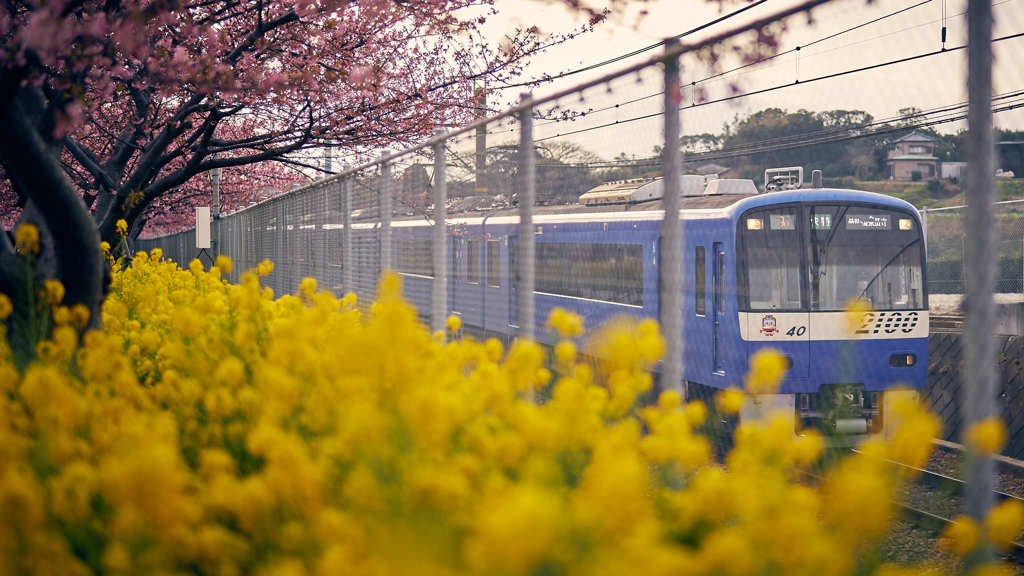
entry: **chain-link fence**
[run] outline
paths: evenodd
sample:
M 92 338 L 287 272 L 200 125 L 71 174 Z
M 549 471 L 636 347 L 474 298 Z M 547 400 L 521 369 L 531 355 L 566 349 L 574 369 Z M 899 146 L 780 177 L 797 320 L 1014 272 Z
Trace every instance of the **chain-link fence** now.
M 920 210 L 926 230 L 928 265 L 928 288 L 936 304 L 955 307 L 960 305 L 960 298 L 965 292 L 970 279 L 966 272 L 965 245 L 967 237 L 965 226 L 966 205 Z M 994 257 L 996 267 L 995 300 L 1011 302 L 1024 300 L 1024 200 L 1012 200 L 994 203 L 993 214 L 996 238 Z

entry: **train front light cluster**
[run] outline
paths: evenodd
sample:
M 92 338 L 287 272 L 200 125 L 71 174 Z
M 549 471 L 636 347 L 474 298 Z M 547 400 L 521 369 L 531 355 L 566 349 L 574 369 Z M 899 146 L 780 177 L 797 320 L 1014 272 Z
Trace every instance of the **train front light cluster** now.
M 902 218 L 898 220 L 898 226 L 899 230 L 904 231 L 908 231 L 913 229 L 913 220 L 906 218 Z
M 763 230 L 763 220 L 759 218 L 747 218 L 746 221 L 747 230 Z

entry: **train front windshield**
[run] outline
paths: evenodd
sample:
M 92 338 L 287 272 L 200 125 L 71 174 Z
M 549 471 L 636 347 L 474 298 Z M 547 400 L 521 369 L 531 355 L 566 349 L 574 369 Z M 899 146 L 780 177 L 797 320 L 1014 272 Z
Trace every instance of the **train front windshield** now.
M 924 249 L 918 223 L 908 212 L 875 206 L 817 204 L 813 205 L 785 205 L 753 210 L 744 214 L 740 221 L 739 275 L 741 308 L 752 311 L 841 311 L 857 298 L 866 300 L 876 310 L 922 309 L 926 307 L 922 273 Z

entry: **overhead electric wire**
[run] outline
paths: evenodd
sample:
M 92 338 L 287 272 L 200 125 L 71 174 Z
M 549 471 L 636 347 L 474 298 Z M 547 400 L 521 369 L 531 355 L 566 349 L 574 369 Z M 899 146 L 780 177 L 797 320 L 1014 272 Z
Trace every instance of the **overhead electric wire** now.
M 807 139 L 806 136 L 814 134 L 816 131 L 792 135 L 800 141 L 771 143 L 772 139 L 759 141 L 726 149 L 686 154 L 686 164 L 698 161 L 709 161 L 769 153 L 871 137 L 913 129 L 938 125 L 966 119 L 966 113 L 960 113 L 952 116 L 933 118 L 911 123 L 879 125 L 875 130 L 863 131 L 861 126 L 851 127 L 846 134 Z M 656 156 L 628 161 L 614 161 L 566 164 L 537 163 L 539 165 L 572 168 L 618 168 L 660 166 L 662 160 Z M 1001 97 L 1005 102 L 992 108 L 993 114 L 1024 107 L 1024 89 Z M 966 104 L 940 108 L 944 115 L 958 108 L 966 108 Z
M 756 1 L 698 26 L 667 39 L 613 58 L 548 77 L 511 84 L 505 84 L 491 88 L 495 90 L 500 90 L 528 86 L 532 86 L 551 81 L 556 80 L 591 70 L 627 59 L 645 52 L 665 45 L 667 41 L 680 39 L 726 20 L 767 2 L 769 0 L 756 0 Z M 928 3 L 933 0 L 923 0 Z
M 934 0 L 925 0 L 850 27 L 814 40 L 806 44 L 756 60 L 688 83 L 691 88 L 704 83 L 741 70 L 764 63 L 794 52 L 801 48 L 806 48 L 834 38 L 900 14 L 933 1 Z M 602 107 L 575 115 L 571 119 L 579 118 L 610 110 L 663 95 L 664 90 L 658 92 L 635 98 L 609 106 Z M 559 119 L 537 123 L 536 127 L 566 121 Z M 965 11 L 954 16 L 965 14 Z M 1003 4 L 1010 0 L 1003 0 Z
M 819 81 L 872 70 L 913 61 L 933 56 L 952 53 L 966 48 L 966 43 L 958 46 L 933 51 L 915 55 L 810 78 L 802 81 L 798 80 L 752 91 L 744 92 L 679 107 L 678 110 L 684 110 L 766 93 L 795 86 L 808 84 Z M 556 138 L 582 133 L 660 116 L 663 112 L 658 112 L 642 115 L 594 126 L 557 134 L 542 138 L 536 138 L 535 143 Z M 993 38 L 992 43 L 1024 37 L 1024 32 Z

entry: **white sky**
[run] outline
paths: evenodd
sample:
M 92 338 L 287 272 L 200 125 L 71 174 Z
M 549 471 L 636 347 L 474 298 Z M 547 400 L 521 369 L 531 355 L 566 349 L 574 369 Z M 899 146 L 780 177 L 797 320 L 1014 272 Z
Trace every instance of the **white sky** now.
M 683 133 L 720 132 L 724 123 L 770 106 L 794 110 L 856 109 L 869 111 L 876 119 L 894 117 L 902 107 L 935 108 L 966 101 L 965 50 L 937 56 L 684 111 L 682 115 Z M 793 53 L 706 85 L 708 98 L 716 98 L 730 93 L 732 83 L 745 92 L 782 84 L 928 52 L 939 49 L 944 0 L 932 0 L 922 6 L 800 51 L 798 63 Z M 534 60 L 525 79 L 544 73 L 554 74 L 612 58 L 682 32 L 742 6 L 740 2 L 727 2 L 720 13 L 718 2 L 699 0 L 652 0 L 646 4 L 637 2 L 591 33 L 554 48 Z M 645 74 L 619 79 L 561 103 L 574 110 L 613 107 L 570 123 L 536 121 L 536 138 L 657 112 L 662 108 L 660 95 L 627 105 L 624 101 L 661 91 L 661 76 L 655 69 Z M 814 11 L 812 24 L 803 15 L 791 18 L 780 45 L 784 51 L 914 4 L 921 0 L 837 0 Z M 609 159 L 621 152 L 645 156 L 661 138 L 661 119 L 655 118 L 565 137 Z M 496 0 L 501 16 L 488 21 L 487 32 L 496 41 L 516 25 L 539 25 L 543 31 L 558 32 L 570 29 L 579 20 L 558 3 L 539 0 Z M 1024 37 L 995 44 L 995 93 L 1024 90 Z M 1024 31 L 1024 0 L 994 0 L 995 37 Z M 714 35 L 796 4 L 796 0 L 773 0 L 686 39 L 691 41 Z M 535 88 L 535 96 L 542 96 L 612 72 L 657 54 L 658 50 Z M 949 48 L 966 42 L 966 0 L 945 0 Z M 996 126 L 1024 130 L 1024 109 L 997 114 Z M 708 69 L 690 57 L 683 57 L 684 81 L 705 77 Z M 958 123 L 937 126 L 939 130 L 952 131 L 965 125 Z M 501 93 L 514 100 L 522 87 Z M 503 140 L 502 134 L 494 134 L 489 144 Z M 650 13 L 644 17 L 637 15 L 643 7 Z M 738 62 L 726 60 L 725 69 Z

